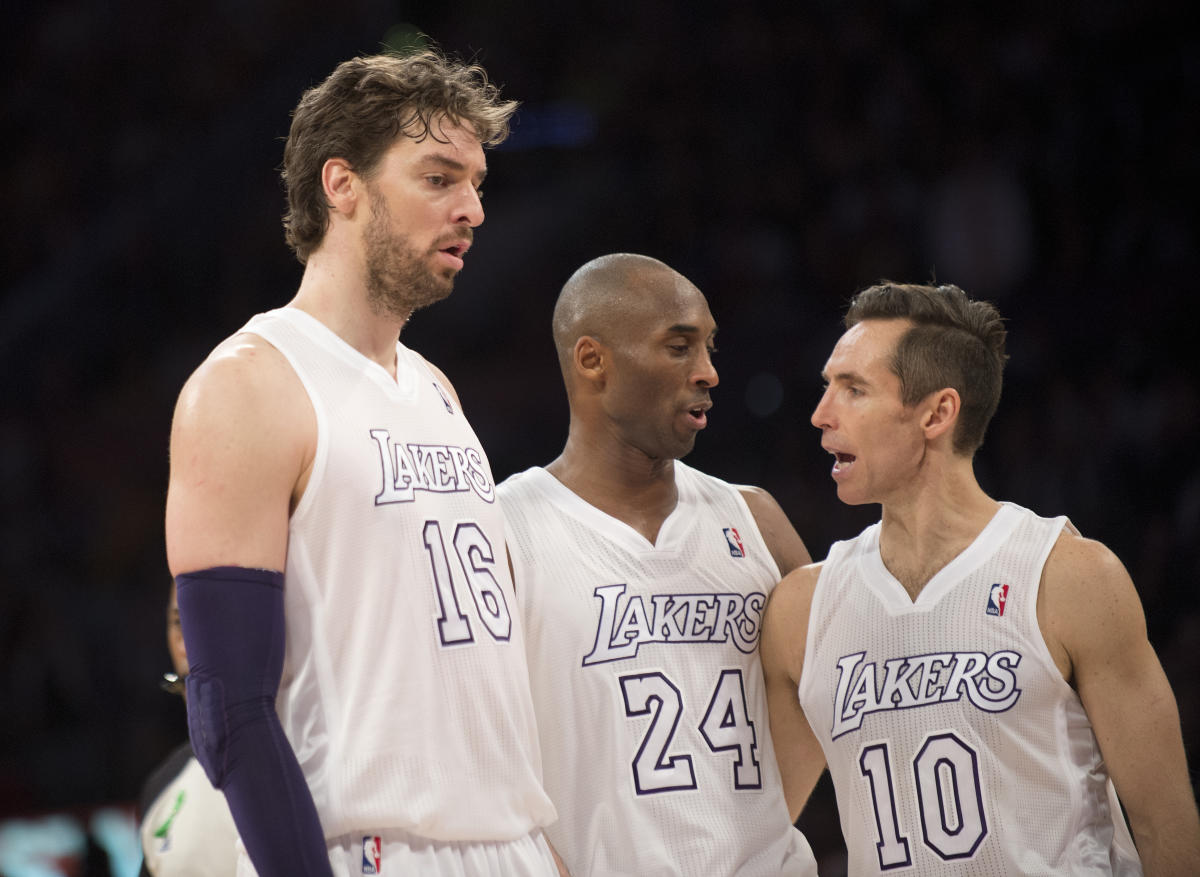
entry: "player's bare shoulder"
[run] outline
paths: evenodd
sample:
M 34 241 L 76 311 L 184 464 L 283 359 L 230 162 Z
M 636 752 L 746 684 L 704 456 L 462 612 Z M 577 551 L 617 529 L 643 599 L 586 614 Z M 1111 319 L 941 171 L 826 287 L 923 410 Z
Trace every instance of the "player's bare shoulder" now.
M 763 488 L 749 485 L 736 485 L 777 565 L 782 576 L 797 568 L 811 562 L 812 558 L 802 539 L 775 498 Z
M 762 488 L 754 485 L 736 484 L 736 488 L 757 520 L 761 518 L 768 518 L 774 514 L 782 514 L 782 510 L 777 502 L 769 492 Z M 760 529 L 763 521 L 760 521 Z
M 1144 616 L 1136 590 L 1128 572 L 1114 552 L 1101 542 L 1084 537 L 1072 528 L 1065 528 L 1059 536 L 1044 565 L 1037 603 L 1037 616 L 1046 643 L 1065 678 L 1072 679 L 1074 658 L 1107 639 L 1111 642 L 1118 638 L 1144 629 Z
M 172 455 L 192 441 L 210 442 L 217 436 L 247 451 L 250 459 L 281 466 L 297 475 L 306 470 L 314 457 L 317 438 L 316 414 L 301 380 L 285 356 L 263 337 L 250 333 L 238 333 L 219 344 L 189 378 L 179 396 L 172 431 Z
M 769 659 L 773 665 L 785 667 L 789 677 L 798 682 L 802 671 L 813 598 L 823 565 L 823 561 L 804 565 L 787 574 L 773 590 L 765 612 L 763 640 L 764 663 Z
M 1077 613 L 1082 604 L 1110 606 L 1131 596 L 1136 597 L 1129 574 L 1116 554 L 1101 542 L 1084 537 L 1072 528 L 1065 528 L 1048 555 L 1044 568 L 1039 596 L 1039 613 L 1043 602 L 1049 608 L 1061 607 L 1071 614 Z
M 1123 564 L 1111 549 L 1101 542 L 1086 537 L 1068 525 L 1060 534 L 1047 559 L 1046 575 L 1074 580 L 1080 577 L 1088 578 L 1098 575 L 1108 578 L 1127 574 Z
M 806 564 L 794 570 L 783 578 L 773 591 L 769 603 L 769 611 L 776 611 L 787 621 L 794 622 L 803 619 L 806 623 L 812 605 L 813 597 L 824 564 L 824 561 Z
M 165 520 L 168 560 L 172 570 L 205 568 L 221 562 L 275 569 L 281 568 L 286 546 L 287 517 L 303 491 L 316 448 L 316 415 L 299 378 L 282 353 L 257 335 L 239 334 L 221 343 L 185 382 L 176 406 L 170 441 L 170 469 Z
M 281 352 L 259 335 L 248 333 L 239 333 L 225 340 L 215 348 L 187 380 L 180 394 L 176 408 L 176 420 L 186 424 L 191 417 L 202 417 L 208 414 L 235 415 L 257 419 L 262 416 L 266 419 L 287 413 L 289 407 L 307 399 L 300 380 Z

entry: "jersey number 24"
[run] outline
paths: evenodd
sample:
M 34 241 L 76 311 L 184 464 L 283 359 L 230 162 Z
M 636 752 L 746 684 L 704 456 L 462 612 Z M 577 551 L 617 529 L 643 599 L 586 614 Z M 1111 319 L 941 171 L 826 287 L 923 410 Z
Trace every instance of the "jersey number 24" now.
M 672 745 L 684 713 L 684 706 L 680 690 L 664 673 L 656 671 L 619 676 L 626 715 L 632 718 L 650 716 L 650 722 L 632 764 L 635 789 L 639 795 L 694 789 L 698 788 L 692 754 L 672 752 Z M 760 766 L 756 756 L 757 743 L 755 726 L 748 713 L 741 669 L 726 669 L 721 672 L 698 729 L 709 749 L 714 753 L 731 752 L 733 756 L 732 782 L 735 789 L 760 789 L 762 784 Z

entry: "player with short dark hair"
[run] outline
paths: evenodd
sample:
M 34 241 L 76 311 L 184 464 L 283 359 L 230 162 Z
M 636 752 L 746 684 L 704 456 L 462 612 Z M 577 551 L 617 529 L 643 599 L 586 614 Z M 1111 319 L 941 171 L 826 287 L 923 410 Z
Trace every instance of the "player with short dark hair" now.
M 575 877 L 594 875 L 814 875 L 812 851 L 789 820 L 771 740 L 757 646 L 763 607 L 780 575 L 811 560 L 803 543 L 772 496 L 758 488 L 732 485 L 682 464 L 705 425 L 718 377 L 712 359 L 716 326 L 704 296 L 690 281 L 658 260 L 635 254 L 611 254 L 585 264 L 565 283 L 554 309 L 553 332 L 570 406 L 569 431 L 563 453 L 544 468 L 534 467 L 501 483 L 517 595 L 527 632 L 527 649 L 548 791 L 561 817 L 546 833 Z
M 303 96 L 294 113 L 283 164 L 289 204 L 286 236 L 305 268 L 298 292 L 286 306 L 258 315 L 213 351 L 182 389 L 172 430 L 166 537 L 191 664 L 187 684 L 191 738 L 201 765 L 227 797 L 252 867 L 265 875 L 432 874 L 554 874 L 555 866 L 541 830 L 555 815 L 543 788 L 521 631 L 504 554 L 504 529 L 490 466 L 446 376 L 397 339 L 412 312 L 448 296 L 484 214 L 479 192 L 487 170 L 484 147 L 503 140 L 515 103 L 501 99 L 482 69 L 427 51 L 405 57 L 386 55 L 349 60 Z
M 766 613 L 762 651 L 775 740 L 806 740 L 792 749 L 777 747 L 792 814 L 797 814 L 822 771 L 813 751 L 818 741 L 832 773 L 852 875 L 908 870 L 923 875 L 1094 874 L 1193 874 L 1200 863 L 1200 822 L 1187 771 L 1176 702 L 1147 635 L 1143 611 L 1129 574 L 1108 547 L 1080 535 L 1065 517 L 1046 518 L 988 496 L 974 479 L 973 458 L 1000 397 L 1007 330 L 993 305 L 969 299 L 959 287 L 881 283 L 856 295 L 845 318 L 846 329 L 824 368 L 825 391 L 811 418 L 831 455 L 838 497 L 848 504 L 881 503 L 882 519 L 854 539 L 834 544 L 825 561 L 798 569 L 776 587 Z M 1120 808 L 1127 808 L 1132 840 Z

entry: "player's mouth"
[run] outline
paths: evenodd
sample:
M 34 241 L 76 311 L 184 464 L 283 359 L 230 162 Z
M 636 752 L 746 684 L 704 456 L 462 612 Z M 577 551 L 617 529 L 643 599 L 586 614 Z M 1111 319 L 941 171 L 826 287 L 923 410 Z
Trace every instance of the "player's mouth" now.
M 471 245 L 470 240 L 455 240 L 447 246 L 439 247 L 438 252 L 442 254 L 443 260 L 456 270 L 461 270 L 464 265 L 464 257 Z
M 713 403 L 709 400 L 705 400 L 687 409 L 686 416 L 693 429 L 704 429 L 707 424 L 707 411 L 711 409 Z
M 846 476 L 853 466 L 856 459 L 856 455 L 831 449 L 827 449 L 836 458 L 832 470 L 832 478 L 837 479 Z

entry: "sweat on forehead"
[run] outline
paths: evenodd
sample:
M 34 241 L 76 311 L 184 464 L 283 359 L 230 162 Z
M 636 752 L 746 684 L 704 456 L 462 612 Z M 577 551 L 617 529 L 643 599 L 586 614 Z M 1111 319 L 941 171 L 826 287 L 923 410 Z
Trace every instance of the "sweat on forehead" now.
M 650 319 L 680 294 L 699 295 L 698 290 L 681 275 L 659 260 L 637 254 L 619 253 L 598 257 L 579 268 L 564 285 L 556 303 L 553 319 L 554 339 L 560 349 L 570 348 L 581 335 L 590 335 L 611 341 L 627 332 L 644 327 Z

